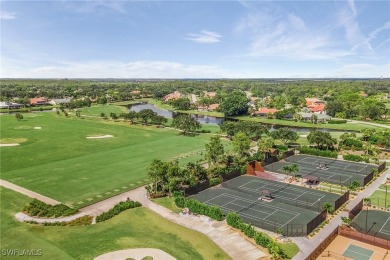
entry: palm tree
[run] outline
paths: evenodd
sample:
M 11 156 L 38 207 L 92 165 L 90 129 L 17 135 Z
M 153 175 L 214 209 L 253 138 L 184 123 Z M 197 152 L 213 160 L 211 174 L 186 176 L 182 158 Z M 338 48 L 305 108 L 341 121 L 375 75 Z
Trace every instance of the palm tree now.
M 271 137 L 267 137 L 263 139 L 259 139 L 257 144 L 258 148 L 259 151 L 263 152 L 264 156 L 264 159 L 268 157 L 271 151 L 271 149 L 274 145 L 274 139 Z
M 323 207 L 326 211 L 328 214 L 333 212 L 333 210 L 334 210 L 332 205 L 328 202 L 325 202 L 323 205 Z

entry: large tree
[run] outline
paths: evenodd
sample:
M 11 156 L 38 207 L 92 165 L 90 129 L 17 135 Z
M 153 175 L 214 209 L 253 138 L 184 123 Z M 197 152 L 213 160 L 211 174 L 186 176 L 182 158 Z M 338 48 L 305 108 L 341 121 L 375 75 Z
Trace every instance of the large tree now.
M 141 119 L 143 123 L 147 124 L 149 120 L 150 120 L 157 115 L 157 113 L 150 109 L 145 109 L 141 110 L 141 111 L 137 113 L 138 118 L 140 118 Z
M 236 116 L 246 114 L 248 111 L 248 100 L 244 92 L 238 91 L 234 91 L 234 92 L 226 96 L 220 105 L 219 109 L 224 115 L 228 117 L 231 116 Z
M 187 114 L 182 114 L 173 118 L 172 126 L 175 128 L 179 129 L 184 132 L 182 133 L 185 135 L 189 133 L 189 132 L 193 132 L 202 127 L 202 125 L 194 118 L 191 115 Z
M 205 144 L 206 151 L 205 158 L 208 160 L 209 164 L 214 164 L 216 163 L 223 157 L 224 153 L 224 147 L 219 136 L 213 136 L 210 138 L 210 142 L 207 144 Z
M 325 132 L 319 131 L 316 129 L 315 129 L 311 131 L 307 137 L 307 141 L 308 140 L 310 144 L 316 144 L 317 148 L 323 148 L 328 149 L 333 148 L 333 147 L 337 142 L 337 140 L 331 136 L 329 132 Z
M 298 134 L 294 131 L 287 127 L 284 127 L 271 132 L 271 136 L 275 139 L 281 140 L 284 145 L 285 145 L 290 141 L 295 141 L 299 138 Z
M 233 143 L 233 149 L 241 160 L 249 156 L 250 154 L 250 145 L 251 141 L 248 136 L 243 133 L 239 132 L 241 133 L 237 133 L 233 138 L 232 145 Z
M 271 137 L 264 137 L 266 138 L 259 139 L 257 143 L 258 149 L 260 151 L 264 154 L 264 158 L 266 158 L 270 155 L 271 149 L 274 145 L 274 139 Z

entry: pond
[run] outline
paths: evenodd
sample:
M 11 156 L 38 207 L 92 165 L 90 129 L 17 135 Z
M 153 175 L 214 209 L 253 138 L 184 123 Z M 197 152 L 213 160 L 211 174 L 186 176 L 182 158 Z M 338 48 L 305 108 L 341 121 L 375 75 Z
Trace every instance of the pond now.
M 159 115 L 169 118 L 173 117 L 181 113 L 171 111 L 164 109 L 159 108 L 151 104 L 145 103 L 140 104 L 136 104 L 129 107 L 129 110 L 132 111 L 138 112 L 144 109 L 151 109 Z M 224 122 L 225 118 L 222 118 L 210 116 L 195 114 L 191 114 L 191 116 L 197 119 L 200 123 L 205 124 L 211 124 L 218 125 Z M 287 127 L 294 131 L 299 132 L 305 132 L 309 133 L 313 128 L 307 127 L 295 127 L 279 125 L 263 124 L 270 127 L 270 132 L 283 127 Z M 323 128 L 318 128 L 319 131 L 326 132 L 358 132 L 356 131 L 342 130 L 338 130 Z M 227 119 L 225 120 L 230 120 L 237 121 L 237 119 Z
M 158 108 L 155 106 L 151 104 L 145 103 L 141 104 L 137 104 L 130 107 L 129 106 L 129 111 L 133 111 L 138 112 L 145 109 L 150 109 L 157 113 L 158 115 L 163 116 L 168 118 L 172 118 L 177 115 L 182 114 L 178 112 L 174 112 L 164 109 Z M 220 118 L 211 116 L 195 114 L 191 114 L 192 117 L 196 118 L 199 123 L 204 124 L 212 124 L 217 125 L 221 124 L 224 120 L 224 118 Z

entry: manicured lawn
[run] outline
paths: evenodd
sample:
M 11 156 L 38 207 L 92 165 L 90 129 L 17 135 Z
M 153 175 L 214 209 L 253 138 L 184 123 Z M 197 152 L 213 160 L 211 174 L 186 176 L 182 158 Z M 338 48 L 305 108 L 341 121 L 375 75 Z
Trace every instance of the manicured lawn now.
M 369 128 L 377 128 L 377 127 L 364 124 L 356 123 L 336 124 L 313 124 L 310 122 L 298 122 L 286 120 L 273 119 L 269 119 L 257 117 L 247 116 L 239 116 L 241 117 L 236 117 L 236 119 L 243 120 L 247 121 L 260 122 L 268 124 L 273 124 L 289 126 L 301 127 L 316 128 L 323 128 L 339 130 L 348 130 L 361 131 L 362 129 Z
M 163 197 L 159 198 L 153 199 L 154 202 L 166 208 L 167 208 L 176 213 L 180 213 L 182 210 L 176 206 L 175 202 L 173 197 Z
M 98 120 L 82 119 L 72 116 L 68 119 L 63 116 L 58 117 L 53 113 L 42 113 L 38 114 L 24 114 L 25 119 L 19 122 L 12 116 L 1 116 L 1 139 L 14 138 L 23 138 L 27 141 L 16 147 L 1 147 L 1 178 L 27 188 L 75 207 L 81 207 L 147 183 L 147 168 L 153 159 L 170 160 L 184 154 L 190 154 L 203 150 L 210 137 L 207 133 L 191 137 L 179 135 L 177 131 L 168 129 L 158 129 L 154 126 L 131 125 L 128 123 Z M 89 139 L 85 137 L 93 135 L 113 135 L 113 138 L 101 139 Z M 186 156 L 186 162 L 199 159 L 199 155 L 192 158 Z M 39 130 L 33 127 L 42 127 Z
M 48 227 L 17 222 L 14 218 L 15 213 L 19 212 L 31 199 L 13 191 L 0 187 L 1 199 L 1 229 L 0 236 L 1 242 L 0 249 L 33 249 L 42 251 L 42 257 L 21 257 L 25 259 L 92 259 L 97 256 L 109 252 L 123 249 L 138 248 L 157 248 L 167 252 L 178 259 L 230 259 L 217 245 L 202 234 L 173 223 L 145 208 L 139 208 L 128 210 L 109 220 L 95 225 L 80 227 L 58 227 L 54 226 Z M 16 259 L 17 257 L 6 257 L 2 255 L 1 259 Z
M 110 113 L 116 113 L 118 117 L 120 113 L 124 113 L 127 112 L 127 108 L 123 106 L 113 105 L 93 105 L 93 106 L 80 109 L 82 115 L 95 116 L 96 116 L 100 117 L 101 113 L 104 113 L 106 117 L 110 117 Z

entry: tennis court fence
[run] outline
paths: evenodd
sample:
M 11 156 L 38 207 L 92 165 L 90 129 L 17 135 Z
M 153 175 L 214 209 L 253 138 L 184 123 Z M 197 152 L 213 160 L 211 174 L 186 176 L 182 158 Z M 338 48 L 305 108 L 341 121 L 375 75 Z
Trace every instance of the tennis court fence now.
M 378 173 L 383 172 L 381 171 L 385 170 L 386 166 L 386 162 L 383 162 L 382 164 L 378 166 Z
M 369 234 L 362 233 L 356 230 L 346 227 L 339 227 L 338 232 L 338 234 L 352 239 L 360 241 L 366 243 L 376 246 L 378 246 L 389 250 L 390 248 L 390 241 L 386 239 L 379 238 Z
M 349 215 L 349 218 L 352 220 L 360 213 L 363 208 L 363 198 L 356 206 L 348 211 Z

